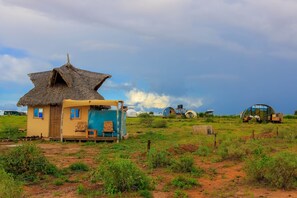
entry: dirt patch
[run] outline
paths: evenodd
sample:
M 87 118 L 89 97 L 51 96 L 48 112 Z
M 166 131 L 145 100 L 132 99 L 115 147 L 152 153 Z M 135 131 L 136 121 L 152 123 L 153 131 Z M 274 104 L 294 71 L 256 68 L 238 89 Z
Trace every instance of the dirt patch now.
M 297 197 L 297 191 L 287 191 L 271 189 L 261 186 L 253 186 L 246 180 L 246 176 L 243 170 L 243 162 L 230 161 L 214 162 L 193 154 L 195 161 L 195 166 L 203 169 L 206 173 L 200 178 L 190 174 L 183 174 L 184 176 L 196 179 L 202 186 L 186 190 L 182 189 L 190 198 L 209 197 L 270 197 L 274 198 L 283 197 Z M 102 189 L 102 185 L 94 184 L 90 181 L 90 172 L 74 172 L 67 176 L 68 181 L 56 186 L 55 182 L 58 178 L 52 177 L 41 181 L 33 185 L 26 185 L 24 188 L 24 197 L 31 197 L 35 198 L 48 197 L 63 197 L 70 198 L 82 197 L 77 191 L 79 185 L 83 185 L 86 189 L 93 190 Z M 44 154 L 50 161 L 60 168 L 65 168 L 75 162 L 83 162 L 93 169 L 98 165 L 95 158 L 100 152 L 99 148 L 94 146 L 85 146 L 82 144 L 73 143 L 69 144 L 53 143 L 42 143 L 38 145 Z M 177 188 L 170 186 L 170 182 L 181 173 L 174 173 L 168 168 L 164 168 L 149 170 L 145 165 L 146 152 L 136 152 L 130 156 L 131 160 L 137 163 L 139 167 L 153 179 L 155 184 L 155 188 L 152 192 L 153 196 L 157 198 L 164 198 L 173 197 Z M 172 147 L 168 151 L 174 154 L 193 153 L 198 149 L 198 145 L 192 144 L 181 144 L 176 147 Z M 8 144 L 0 145 L 0 150 L 9 149 Z M 123 197 L 129 197 L 129 194 L 123 193 Z

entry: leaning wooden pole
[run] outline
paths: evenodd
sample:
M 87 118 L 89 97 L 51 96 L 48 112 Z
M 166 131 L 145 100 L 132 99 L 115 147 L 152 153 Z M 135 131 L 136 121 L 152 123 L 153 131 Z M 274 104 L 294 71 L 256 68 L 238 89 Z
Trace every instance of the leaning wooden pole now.
M 217 140 L 216 142 L 217 133 L 214 133 L 214 147 L 216 150 L 217 146 Z
M 119 128 L 119 111 L 118 102 L 117 105 L 116 115 L 117 119 L 117 142 L 118 144 L 120 139 Z
M 121 141 L 123 137 L 123 127 L 124 117 L 124 113 L 123 108 L 124 110 L 123 106 L 124 108 L 124 102 L 123 101 L 119 102 L 121 103 L 121 121 L 120 136 Z
M 147 152 L 149 152 L 151 147 L 151 140 L 148 140 L 147 145 Z
M 63 100 L 62 107 L 61 116 L 60 131 L 60 141 L 63 142 L 63 119 L 64 115 L 63 117 L 64 113 L 64 102 Z

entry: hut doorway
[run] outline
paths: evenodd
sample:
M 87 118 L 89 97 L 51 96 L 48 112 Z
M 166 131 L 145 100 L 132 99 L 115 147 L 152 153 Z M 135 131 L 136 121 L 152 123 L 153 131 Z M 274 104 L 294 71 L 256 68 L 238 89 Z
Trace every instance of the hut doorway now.
M 50 124 L 49 137 L 55 138 L 59 138 L 60 136 L 60 130 L 61 118 L 62 106 L 54 105 L 56 106 L 51 105 L 50 108 Z

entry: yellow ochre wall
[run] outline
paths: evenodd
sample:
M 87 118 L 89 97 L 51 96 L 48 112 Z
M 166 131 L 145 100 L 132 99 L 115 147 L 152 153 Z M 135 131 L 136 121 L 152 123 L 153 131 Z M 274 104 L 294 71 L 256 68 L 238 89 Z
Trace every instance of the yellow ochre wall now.
M 75 127 L 78 121 L 79 122 L 84 122 L 88 123 L 88 112 L 90 107 L 88 106 L 85 106 L 81 107 L 76 107 L 74 108 L 78 108 L 81 110 L 80 113 L 80 118 L 78 119 L 70 119 L 70 109 L 72 108 L 65 108 L 63 114 L 63 128 L 62 126 L 63 133 L 63 137 L 70 136 L 86 136 L 86 133 L 84 132 L 75 132 Z
M 42 132 L 42 136 L 44 137 L 48 137 L 49 136 L 50 110 L 50 106 L 42 106 L 30 107 L 29 105 L 27 115 L 27 136 L 40 136 Z M 34 118 L 34 108 L 43 108 L 43 118 Z

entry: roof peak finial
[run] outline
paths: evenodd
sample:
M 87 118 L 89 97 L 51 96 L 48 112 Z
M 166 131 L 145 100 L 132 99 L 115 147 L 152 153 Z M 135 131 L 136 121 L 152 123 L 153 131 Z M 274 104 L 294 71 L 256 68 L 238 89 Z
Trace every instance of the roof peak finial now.
M 70 60 L 69 53 L 67 53 L 67 64 L 70 64 Z

